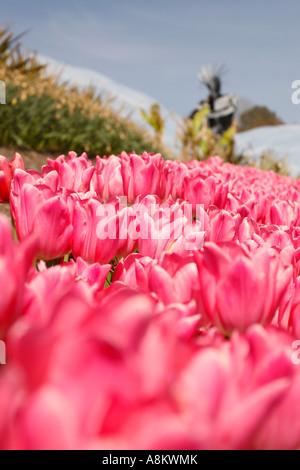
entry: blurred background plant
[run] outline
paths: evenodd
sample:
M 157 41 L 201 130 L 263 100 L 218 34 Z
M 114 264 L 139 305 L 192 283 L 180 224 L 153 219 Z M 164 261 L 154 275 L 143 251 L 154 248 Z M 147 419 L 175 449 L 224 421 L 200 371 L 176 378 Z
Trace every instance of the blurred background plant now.
M 185 117 L 179 125 L 178 137 L 181 144 L 181 157 L 183 161 L 188 161 L 194 159 L 203 160 L 216 154 L 225 160 L 223 161 L 234 162 L 233 151 L 234 153 L 234 137 L 236 130 L 236 126 L 235 121 L 222 135 L 218 134 L 214 134 L 208 125 L 207 116 L 211 110 L 207 107 L 202 107 L 204 108 L 196 112 L 192 119 Z
M 287 156 L 281 159 L 275 154 L 273 150 L 270 149 L 257 158 L 257 157 L 250 156 L 244 153 L 236 156 L 235 161 L 236 164 L 255 167 L 265 171 L 272 171 L 279 174 L 283 176 L 290 176 L 290 171 L 289 167 L 287 163 Z
M 119 112 L 111 107 L 114 97 L 104 97 L 97 93 L 94 88 L 80 89 L 75 85 L 62 81 L 59 74 L 48 73 L 46 64 L 39 63 L 36 54 L 27 54 L 22 51 L 22 38 L 24 33 L 16 36 L 5 26 L 0 27 L 0 79 L 6 83 L 6 106 L 0 106 L 0 146 L 15 147 L 44 153 L 53 152 L 66 153 L 71 149 L 78 153 L 88 152 L 90 157 L 97 155 L 119 154 L 123 151 L 141 153 L 145 151 L 162 154 L 166 158 L 176 157 L 162 144 L 165 124 L 159 103 L 154 103 L 149 110 L 141 110 L 141 115 L 151 128 L 152 134 L 131 121 L 129 117 L 123 118 Z M 254 107 L 240 115 L 238 126 L 236 121 L 221 134 L 214 133 L 208 124 L 209 107 L 205 104 L 191 117 L 177 120 L 177 138 L 179 146 L 179 156 L 184 162 L 194 159 L 203 160 L 217 154 L 227 162 L 254 166 L 288 175 L 288 167 L 285 160 L 280 160 L 272 153 L 263 154 L 260 159 L 253 159 L 246 155 L 235 155 L 234 138 L 236 132 L 261 125 L 283 123 L 276 115 L 265 107 Z
M 177 133 L 178 140 L 180 144 L 180 158 L 182 161 L 199 160 L 205 160 L 212 156 L 219 156 L 226 162 L 248 166 L 256 167 L 263 170 L 275 172 L 285 176 L 289 175 L 289 169 L 286 157 L 281 159 L 271 150 L 264 153 L 258 158 L 253 157 L 246 154 L 237 154 L 235 150 L 234 141 L 234 137 L 238 128 L 237 122 L 235 119 L 232 124 L 222 135 L 218 134 L 214 134 L 208 125 L 207 118 L 210 112 L 209 108 L 204 106 L 203 108 L 196 112 L 192 118 L 184 118 L 180 120 L 173 115 L 179 129 Z M 144 119 L 155 129 L 156 118 L 159 123 L 159 138 L 161 141 L 164 127 L 164 122 L 160 114 L 151 121 L 151 116 L 153 116 L 153 110 L 158 113 L 160 109 L 158 105 L 151 108 L 148 114 L 143 112 Z
M 159 145 L 159 141 L 149 133 L 135 124 L 128 118 L 121 117 L 120 112 L 113 110 L 111 104 L 113 98 L 105 99 L 91 87 L 87 89 L 80 89 L 76 86 L 66 83 L 61 83 L 59 75 L 48 73 L 46 64 L 40 64 L 34 54 L 26 54 L 21 51 L 21 39 L 23 35 L 16 36 L 4 26 L 0 28 L 0 79 L 6 83 L 6 102 L 8 106 L 0 106 L 0 145 L 13 146 L 45 152 L 57 151 L 64 153 L 71 149 L 78 153 L 85 151 L 91 156 L 109 154 L 113 153 L 118 154 L 122 151 L 142 153 L 146 149 L 150 152 L 163 152 L 163 147 Z
M 24 75 L 25 74 L 29 77 L 37 77 L 44 70 L 45 66 L 38 63 L 35 55 L 26 55 L 21 52 L 21 44 L 20 40 L 24 35 L 25 33 L 16 36 L 5 26 L 0 26 L 0 62 L 1 72 L 5 71 L 7 79 L 8 78 L 14 77 L 16 71 Z
M 276 113 L 270 110 L 265 106 L 254 106 L 249 109 L 245 111 L 239 116 L 239 120 L 238 131 L 241 132 L 252 129 L 257 127 L 271 125 L 280 125 L 285 123 L 276 115 Z
M 162 141 L 162 137 L 165 127 L 164 119 L 162 117 L 161 112 L 161 108 L 159 104 L 160 103 L 154 103 L 151 107 L 149 113 L 142 109 L 141 114 L 144 120 L 151 126 L 154 131 L 155 135 L 155 142 L 158 147 L 162 147 L 163 146 Z

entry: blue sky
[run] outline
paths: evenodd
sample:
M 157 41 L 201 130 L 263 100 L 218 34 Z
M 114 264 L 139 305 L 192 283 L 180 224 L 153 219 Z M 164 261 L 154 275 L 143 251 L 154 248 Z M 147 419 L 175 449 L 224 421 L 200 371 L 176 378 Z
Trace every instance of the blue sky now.
M 233 92 L 258 104 L 265 104 L 288 123 L 300 122 L 300 105 L 293 105 L 291 101 L 291 82 L 300 78 L 300 2 L 296 0 L 275 1 L 265 0 L 246 2 L 230 0 L 151 0 L 151 2 L 138 0 L 53 0 L 49 2 L 39 0 L 2 0 L 0 7 L 0 24 L 6 23 L 16 32 L 30 29 L 23 41 L 26 47 L 65 63 L 96 70 L 123 84 L 149 94 L 166 106 L 181 115 L 187 115 L 197 102 L 207 94 L 198 82 L 197 75 L 202 65 L 213 63 L 217 65 L 226 64 L 228 71 L 224 79 L 223 91 Z

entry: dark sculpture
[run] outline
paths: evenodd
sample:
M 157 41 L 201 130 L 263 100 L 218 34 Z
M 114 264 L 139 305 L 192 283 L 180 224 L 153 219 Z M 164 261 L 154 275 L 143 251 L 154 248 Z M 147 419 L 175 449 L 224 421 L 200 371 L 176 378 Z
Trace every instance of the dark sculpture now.
M 237 99 L 235 94 L 221 94 L 221 80 L 224 74 L 224 66 L 217 69 L 209 65 L 202 68 L 198 76 L 200 80 L 209 90 L 209 94 L 206 100 L 202 100 L 190 114 L 188 118 L 192 119 L 199 110 L 206 106 L 210 107 L 210 111 L 207 117 L 209 129 L 210 127 L 213 133 L 222 135 L 232 124 L 237 107 Z

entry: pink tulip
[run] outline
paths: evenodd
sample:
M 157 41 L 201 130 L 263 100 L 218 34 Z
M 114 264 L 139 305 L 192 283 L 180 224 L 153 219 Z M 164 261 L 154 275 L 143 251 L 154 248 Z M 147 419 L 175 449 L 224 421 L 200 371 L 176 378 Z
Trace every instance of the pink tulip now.
M 220 210 L 212 206 L 208 212 L 210 220 L 210 226 L 208 240 L 216 243 L 223 242 L 228 242 L 233 240 L 235 236 L 236 232 L 236 222 L 232 215 L 228 212 L 224 210 Z
M 97 289 L 95 291 L 102 290 L 105 284 L 106 278 L 111 269 L 111 265 L 109 264 L 105 265 L 101 265 L 98 263 L 93 264 L 89 264 L 79 257 L 78 257 L 75 265 L 76 271 L 76 275 L 75 279 L 78 283 L 78 281 L 83 281 L 88 283 L 91 287 Z
M 293 284 L 291 284 L 289 288 L 286 292 L 282 300 L 280 307 L 278 322 L 280 326 L 284 328 L 293 334 L 296 338 L 300 338 L 300 277 L 298 276 Z
M 125 196 L 122 174 L 121 169 L 121 163 L 119 158 L 113 155 L 107 158 L 96 157 L 96 171 L 94 177 L 94 186 L 97 193 L 102 201 L 106 202 L 110 199 L 115 196 Z
M 82 292 L 64 282 L 60 287 L 61 292 L 50 291 L 49 314 L 46 318 L 27 314 L 14 329 L 8 341 L 11 372 L 5 383 L 19 383 L 19 400 L 12 394 L 10 402 L 10 413 L 6 414 L 6 427 L 10 429 L 13 419 L 17 416 L 10 441 L 4 440 L 6 448 L 13 448 L 16 437 L 20 449 L 79 448 L 87 447 L 105 440 L 106 430 L 111 429 L 112 439 L 116 442 L 121 441 L 127 445 L 137 440 L 143 425 L 137 423 L 134 437 L 126 428 L 133 416 L 136 408 L 150 412 L 147 403 L 157 397 L 170 380 L 170 374 L 165 372 L 172 349 L 164 350 L 163 342 L 153 350 L 153 345 L 164 338 L 164 329 L 157 326 L 151 327 L 155 302 L 151 298 L 124 287 L 109 290 L 98 304 L 97 311 L 83 301 Z M 143 367 L 155 350 L 160 357 L 160 366 Z M 119 411 L 119 418 L 116 422 L 113 416 Z M 57 271 L 57 267 L 49 270 L 53 274 Z M 43 295 L 39 290 L 34 289 L 37 295 Z M 42 432 L 48 422 L 47 432 Z M 122 387 L 118 386 L 122 379 Z M 160 400 L 157 405 L 160 409 Z
M 120 259 L 132 253 L 137 249 L 138 239 L 137 229 L 139 225 L 139 223 L 136 212 L 133 207 L 127 207 L 127 202 L 126 197 L 114 197 L 107 202 L 107 206 L 112 206 L 115 212 L 116 216 L 116 236 L 118 240 L 118 248 L 116 254 L 115 253 L 116 258 Z
M 300 217 L 300 207 L 296 204 L 289 201 L 279 201 L 271 206 L 270 207 L 270 214 L 269 219 L 270 223 L 281 226 L 286 226 L 289 228 L 295 225 L 299 225 Z
M 161 178 L 160 173 L 162 167 L 163 161 L 160 154 L 154 155 L 145 153 L 141 156 L 137 155 L 133 153 L 129 154 L 122 152 L 120 156 L 122 178 L 124 187 L 124 192 L 128 199 L 129 203 L 133 204 L 135 200 L 138 196 L 156 195 L 161 198 L 162 196 Z
M 212 243 L 207 243 L 202 254 L 198 255 L 199 265 L 198 264 L 201 289 L 200 299 L 202 304 L 203 311 L 210 321 L 226 334 L 230 334 L 235 328 L 243 332 L 251 325 L 255 323 L 267 324 L 271 322 L 281 299 L 291 279 L 293 268 L 284 266 L 276 251 L 269 248 L 261 247 L 249 252 L 234 243 L 229 243 L 218 246 Z
M 11 185 L 14 175 L 15 170 L 18 168 L 24 170 L 24 164 L 22 159 L 20 155 L 16 153 L 10 163 L 7 158 L 0 155 L 0 203 L 8 202 L 10 198 L 10 193 Z
M 259 233 L 259 229 L 258 225 L 254 220 L 247 216 L 243 218 L 239 217 L 236 221 L 236 239 L 241 243 L 245 243 L 248 241 L 253 239 L 253 234 L 255 239 L 255 233 L 256 235 Z
M 298 449 L 300 442 L 300 422 L 297 418 L 300 414 L 299 396 L 300 388 L 299 367 L 293 365 L 291 359 L 291 346 L 293 339 L 278 329 L 264 329 L 259 324 L 251 327 L 245 336 L 235 333 L 229 342 L 225 342 L 216 348 L 209 347 L 201 350 L 192 357 L 189 363 L 183 370 L 175 390 L 181 398 L 181 406 L 186 410 L 184 414 L 192 433 L 198 438 L 198 449 L 221 450 Z
M 300 230 L 299 225 L 300 181 L 257 169 L 224 163 L 219 157 L 185 163 L 163 160 L 160 155 L 127 153 L 97 160 L 94 168 L 85 153 L 79 157 L 72 153 L 50 160 L 40 173 L 16 168 L 9 196 L 20 244 L 14 242 L 8 221 L 0 217 L 0 282 L 3 287 L 0 306 L 0 340 L 5 340 L 7 365 L 0 365 L 0 449 L 147 449 L 151 450 L 210 449 L 300 449 Z M 12 177 L 8 161 L 4 158 L 0 173 L 0 190 Z M 49 268 L 46 262 L 53 258 L 61 264 Z M 62 256 L 73 254 L 70 261 L 63 262 Z
M 119 281 L 131 287 L 138 287 L 145 293 L 149 292 L 149 274 L 151 267 L 158 262 L 149 257 L 145 257 L 139 254 L 131 254 L 124 259 L 121 259 L 116 267 L 113 277 L 113 281 L 115 282 Z
M 193 255 L 183 257 L 174 253 L 172 254 L 165 254 L 159 265 L 153 266 L 149 274 L 149 290 L 157 295 L 160 300 L 166 305 L 177 302 L 183 304 L 188 303 L 194 299 L 195 299 L 195 293 L 199 288 L 199 282 L 196 264 Z
M 145 292 L 154 294 L 165 305 L 178 303 L 182 305 L 196 299 L 195 293 L 199 290 L 199 282 L 197 266 L 193 255 L 184 257 L 174 253 L 166 253 L 158 260 L 153 260 L 149 257 L 144 257 L 139 254 L 133 254 L 129 256 L 124 260 L 120 261 L 114 273 L 113 282 L 120 281 L 129 286 L 134 287 L 138 287 Z
M 73 191 L 81 193 L 88 192 L 91 188 L 91 182 L 95 169 L 85 153 L 79 156 L 74 152 L 70 152 L 67 158 L 63 155 L 54 160 L 48 159 L 48 165 L 42 168 L 42 175 L 44 176 L 53 171 L 57 172 L 59 176 L 59 181 L 60 187 Z
M 94 199 L 91 199 L 87 202 L 77 202 L 75 206 L 73 217 L 73 223 L 74 231 L 72 243 L 72 252 L 75 258 L 80 257 L 89 263 L 93 263 L 97 262 L 101 264 L 105 264 L 111 261 L 117 253 L 119 245 L 119 241 L 117 236 L 119 228 L 119 222 L 113 205 L 106 206 Z
M 205 179 L 202 175 L 198 175 L 198 171 L 194 170 L 185 177 L 183 181 L 184 193 L 184 199 L 189 202 L 193 205 L 193 209 L 195 210 L 197 204 L 202 204 L 206 210 L 210 205 L 215 205 L 220 209 L 224 208 L 226 201 L 228 189 L 226 185 L 222 184 L 216 177 L 211 175 L 206 178 Z
M 104 287 L 107 276 L 111 269 L 111 265 L 89 264 L 79 257 L 76 261 L 72 260 L 68 263 L 65 263 L 48 269 L 39 262 L 38 271 L 30 279 L 28 276 L 24 297 L 24 311 L 27 317 L 36 322 L 44 322 L 49 320 L 60 303 L 63 303 L 67 298 L 66 293 L 70 292 L 69 296 L 74 298 L 74 304 L 82 302 L 88 305 L 93 305 L 95 297 L 101 292 Z M 48 302 L 44 303 L 47 296 Z M 75 302 L 75 298 L 80 299 Z
M 1 215 L 0 218 L 0 283 L 2 287 L 0 310 L 0 339 L 4 338 L 8 329 L 16 320 L 22 309 L 23 294 L 26 277 L 35 254 L 36 246 L 35 240 L 31 239 L 20 245 L 15 245 L 10 225 L 7 219 Z
M 129 204 L 133 204 L 136 198 L 140 196 L 144 197 L 153 193 L 161 198 L 165 192 L 160 174 L 162 170 L 163 161 L 161 155 L 154 155 L 145 153 L 141 156 L 133 153 L 129 154 L 123 151 L 119 157 L 113 155 L 104 159 L 97 158 L 96 173 L 94 178 L 95 184 L 95 189 L 101 199 L 105 202 L 115 196 L 127 196 Z
M 171 197 L 175 202 L 177 198 L 183 199 L 183 182 L 184 178 L 188 173 L 187 166 L 183 163 L 177 161 L 165 160 L 163 163 L 163 177 L 161 178 L 162 188 L 162 200 L 164 201 Z
M 276 247 L 282 251 L 283 250 L 288 247 L 294 247 L 293 238 L 291 232 L 287 230 L 278 229 L 278 227 L 269 225 L 270 226 L 260 226 L 260 236 L 268 245 L 272 247 Z
M 52 185 L 56 186 L 57 178 L 56 172 L 51 172 L 43 180 L 35 181 L 33 177 L 21 170 L 16 170 L 11 195 L 11 210 L 16 226 L 17 235 L 20 241 L 26 239 L 29 235 L 34 234 L 37 236 L 39 244 L 37 255 L 39 259 L 49 260 L 61 257 L 69 253 L 72 234 L 72 228 L 70 219 L 70 215 L 67 204 L 62 196 L 55 193 Z M 48 182 L 49 186 L 45 184 Z
M 141 231 L 138 241 L 139 254 L 157 259 L 165 252 L 182 254 L 180 255 L 188 254 L 192 251 L 201 249 L 204 243 L 205 233 L 202 221 L 198 220 L 192 221 L 192 217 L 191 206 L 180 204 L 177 202 L 170 205 L 167 203 L 157 205 L 157 201 L 154 197 L 148 196 L 140 202 L 137 208 Z
M 31 286 L 32 294 L 43 298 L 48 286 L 47 316 L 35 314 L 40 310 L 32 301 L 31 307 L 10 332 L 8 340 L 9 364 L 6 375 L 0 375 L 0 447 L 8 449 L 99 449 L 108 447 L 112 449 L 227 449 L 298 448 L 300 436 L 300 409 L 297 398 L 300 390 L 299 369 L 291 362 L 290 349 L 293 338 L 276 328 L 263 329 L 260 325 L 251 327 L 245 335 L 234 333 L 230 341 L 223 341 L 214 333 L 196 343 L 192 336 L 178 336 L 178 311 L 172 306 L 157 313 L 158 305 L 152 297 L 118 283 L 103 291 L 100 297 L 91 299 L 88 294 L 89 286 L 85 283 L 76 283 L 69 274 L 71 265 L 38 272 Z

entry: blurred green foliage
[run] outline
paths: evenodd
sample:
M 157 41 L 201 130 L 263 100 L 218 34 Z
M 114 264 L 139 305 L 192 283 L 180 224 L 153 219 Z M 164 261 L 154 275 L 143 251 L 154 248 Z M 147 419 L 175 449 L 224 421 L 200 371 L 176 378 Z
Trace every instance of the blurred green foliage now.
M 277 156 L 276 156 L 272 150 L 270 150 L 265 152 L 258 158 L 251 157 L 246 154 L 242 154 L 235 157 L 235 161 L 234 163 L 246 166 L 250 166 L 258 168 L 265 171 L 272 171 L 279 174 L 283 176 L 290 176 L 290 171 L 289 167 L 287 163 L 287 158 L 285 157 L 281 159 Z
M 242 132 L 254 128 L 262 126 L 271 125 L 280 125 L 284 123 L 274 112 L 270 110 L 265 106 L 253 106 L 253 107 L 244 112 L 240 115 L 239 122 L 238 131 Z
M 154 132 L 154 139 L 155 145 L 159 148 L 163 148 L 162 137 L 165 127 L 165 123 L 163 118 L 162 117 L 161 112 L 161 108 L 159 104 L 160 103 L 154 103 L 151 107 L 149 113 L 142 109 L 141 111 L 141 115 L 144 120 L 151 126 Z
M 124 150 L 128 152 L 134 151 L 140 154 L 146 150 L 155 152 L 159 150 L 153 144 L 149 138 L 148 142 L 141 131 L 134 127 L 128 128 L 121 120 L 117 121 L 114 117 L 101 117 L 101 114 L 91 117 L 81 108 L 77 107 L 71 112 L 67 104 L 57 108 L 56 100 L 47 94 L 39 95 L 27 95 L 24 100 L 19 98 L 22 89 L 9 83 L 7 87 L 6 106 L 0 106 L 0 141 L 2 145 L 13 146 L 36 150 L 42 152 L 50 151 L 67 152 L 71 149 L 78 153 L 86 151 L 92 156 L 112 153 L 119 154 Z
M 58 76 L 48 73 L 46 65 L 41 65 L 34 55 L 29 56 L 22 53 L 20 39 L 23 35 L 15 36 L 5 27 L 0 27 L 0 79 L 6 83 L 6 105 L 0 106 L 0 145 L 13 146 L 44 152 L 55 152 L 66 153 L 71 150 L 79 153 L 86 151 L 91 156 L 97 155 L 118 154 L 122 151 L 142 153 L 146 151 L 156 153 L 164 151 L 158 142 L 147 132 L 127 118 L 122 117 L 120 113 L 112 109 L 110 100 L 105 100 L 92 89 L 80 90 L 75 86 L 67 83 L 61 83 Z
M 193 119 L 187 118 L 183 119 L 179 126 L 178 138 L 181 143 L 181 158 L 185 161 L 193 159 L 203 160 L 212 156 L 218 155 L 226 161 L 233 162 L 234 160 L 234 137 L 236 130 L 235 123 L 221 135 L 213 133 L 209 127 L 207 121 L 207 116 L 210 111 L 210 107 L 204 107 L 194 114 Z

